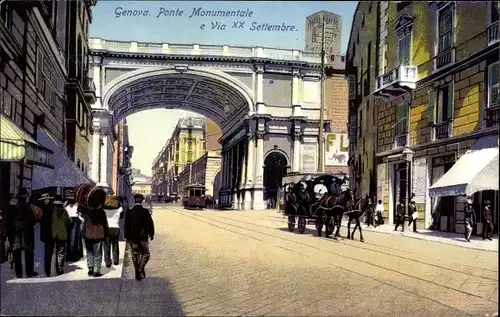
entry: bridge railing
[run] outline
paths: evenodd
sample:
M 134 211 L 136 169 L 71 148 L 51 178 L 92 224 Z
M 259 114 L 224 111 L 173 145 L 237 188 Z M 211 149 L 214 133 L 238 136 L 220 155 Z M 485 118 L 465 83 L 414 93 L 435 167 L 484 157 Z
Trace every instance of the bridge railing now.
M 183 55 L 227 56 L 242 57 L 253 57 L 268 58 L 278 60 L 300 61 L 312 63 L 320 63 L 321 59 L 320 54 L 315 52 L 307 52 L 290 49 L 269 48 L 263 47 L 229 46 L 223 45 L 201 45 L 153 43 L 130 42 L 106 40 L 98 38 L 89 38 L 89 48 L 92 50 L 104 50 L 118 52 L 145 53 L 156 54 Z

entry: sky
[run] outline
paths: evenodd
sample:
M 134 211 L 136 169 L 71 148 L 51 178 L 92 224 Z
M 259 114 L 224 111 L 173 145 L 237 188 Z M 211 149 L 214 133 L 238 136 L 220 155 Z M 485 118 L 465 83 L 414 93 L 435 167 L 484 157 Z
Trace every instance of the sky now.
M 356 7 L 357 1 L 345 2 L 323 1 L 306 2 L 296 1 L 147 1 L 143 0 L 131 1 L 111 1 L 99 0 L 92 13 L 93 19 L 89 29 L 89 36 L 112 40 L 149 42 L 176 44 L 204 44 L 256 46 L 297 49 L 304 50 L 304 36 L 305 20 L 307 16 L 322 10 L 342 15 L 342 53 L 346 50 L 352 19 Z M 132 162 L 133 167 L 140 169 L 143 174 L 150 176 L 152 162 L 158 154 L 169 137 L 178 119 L 188 114 L 197 115 L 186 111 L 157 109 L 133 114 L 127 118 L 131 143 L 134 147 Z M 203 10 L 238 10 L 246 12 L 246 17 L 228 18 L 199 16 Z M 265 23 L 295 26 L 293 31 L 260 32 L 252 29 L 253 22 L 257 24 Z M 132 12 L 136 15 L 129 16 L 126 12 Z

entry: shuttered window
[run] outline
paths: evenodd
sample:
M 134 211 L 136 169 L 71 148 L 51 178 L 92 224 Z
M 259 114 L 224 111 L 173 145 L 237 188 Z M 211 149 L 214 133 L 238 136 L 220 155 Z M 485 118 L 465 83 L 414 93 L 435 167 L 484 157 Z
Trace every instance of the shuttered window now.
M 438 44 L 438 54 L 446 50 L 451 48 L 453 43 L 453 14 L 454 10 L 453 3 L 445 7 L 439 11 L 438 26 L 439 33 Z
M 499 69 L 499 62 L 495 62 L 497 63 L 491 64 L 488 68 L 488 108 L 493 107 L 497 107 L 499 104 L 499 78 L 500 74 Z
M 409 109 L 409 105 L 408 101 L 396 106 L 396 118 L 395 135 L 397 136 L 402 135 L 408 132 L 408 119 Z
M 411 33 L 403 36 L 398 39 L 398 46 L 397 55 L 398 65 L 409 65 L 410 63 L 410 59 L 411 37 Z
M 436 111 L 437 95 L 437 91 L 435 90 L 431 90 L 430 92 L 429 90 L 428 110 L 428 121 L 429 125 L 431 125 L 435 124 Z

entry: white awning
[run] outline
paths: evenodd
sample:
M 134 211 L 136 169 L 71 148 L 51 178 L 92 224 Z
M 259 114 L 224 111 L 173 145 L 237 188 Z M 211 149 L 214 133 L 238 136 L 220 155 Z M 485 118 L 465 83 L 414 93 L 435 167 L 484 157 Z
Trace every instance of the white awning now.
M 435 183 L 429 189 L 429 193 L 431 197 L 465 195 L 469 196 L 477 192 L 487 190 L 499 190 L 499 160 L 498 135 L 482 137 L 453 165 L 451 169 L 447 172 Z
M 52 159 L 54 167 L 54 169 L 50 169 L 42 167 L 35 166 L 33 170 L 33 174 L 32 189 L 35 190 L 47 187 L 75 187 L 80 184 L 85 183 L 94 183 L 85 174 L 85 173 L 74 164 L 59 147 L 53 138 L 42 128 L 38 127 L 37 132 L 37 139 L 40 144 L 48 148 L 54 152 Z

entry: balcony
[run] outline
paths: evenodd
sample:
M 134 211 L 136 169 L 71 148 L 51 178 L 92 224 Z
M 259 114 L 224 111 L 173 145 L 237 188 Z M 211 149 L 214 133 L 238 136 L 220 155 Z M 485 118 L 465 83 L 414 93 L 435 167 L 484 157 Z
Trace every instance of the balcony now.
M 413 66 L 400 66 L 395 68 L 387 73 L 376 78 L 376 85 L 374 95 L 379 96 L 383 96 L 387 97 L 396 96 L 400 95 L 408 91 L 416 88 L 416 83 L 418 80 L 417 67 Z
M 95 103 L 97 99 L 96 98 L 95 86 L 93 80 L 93 78 L 85 78 L 84 91 L 84 93 L 85 99 L 87 103 L 93 104 Z
M 487 30 L 487 35 L 488 45 L 492 45 L 499 41 L 499 23 L 500 22 L 496 21 L 489 26 Z
M 500 125 L 499 124 L 499 119 L 498 115 L 499 111 L 499 107 L 497 106 L 495 107 L 485 109 L 484 114 L 484 119 L 486 123 L 486 127 L 491 127 Z
M 434 135 L 436 140 L 446 139 L 447 138 L 451 137 L 452 121 L 445 121 L 447 122 L 438 123 L 434 125 Z
M 445 67 L 446 66 L 452 65 L 455 61 L 455 48 L 449 48 L 451 49 L 444 50 L 444 51 L 437 54 L 434 59 L 434 71 L 436 71 Z
M 396 135 L 395 138 L 395 149 L 404 148 L 408 143 L 408 133 L 403 133 L 399 135 Z

